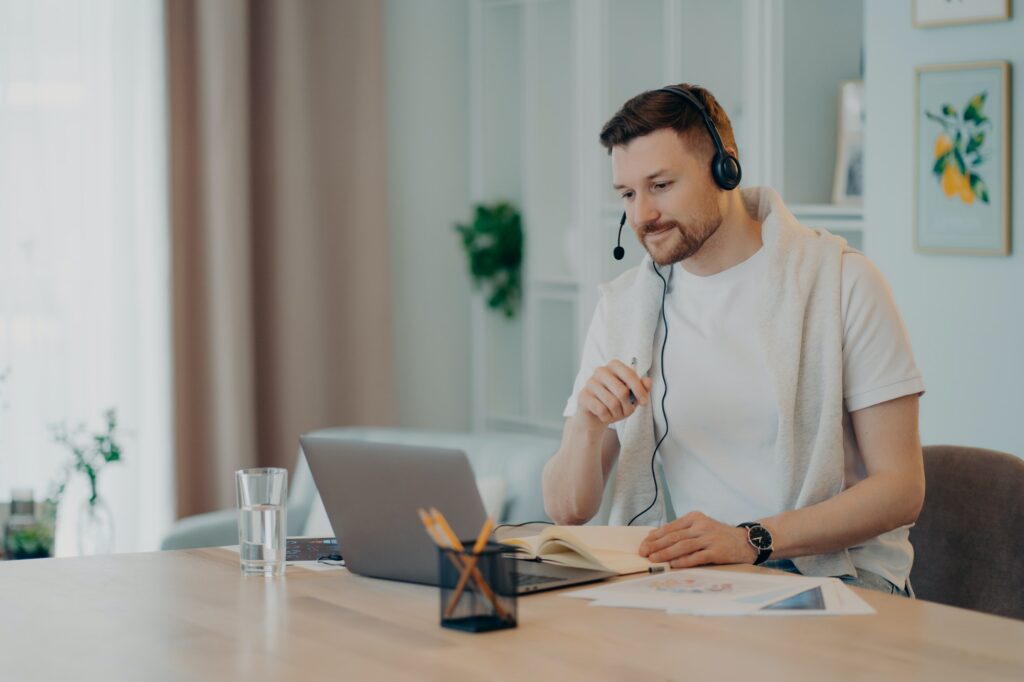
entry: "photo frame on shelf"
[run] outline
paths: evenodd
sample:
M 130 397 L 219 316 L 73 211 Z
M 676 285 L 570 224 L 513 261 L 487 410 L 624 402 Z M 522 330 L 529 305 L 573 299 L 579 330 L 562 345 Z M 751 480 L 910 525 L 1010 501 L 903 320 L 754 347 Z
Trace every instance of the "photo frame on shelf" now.
M 1011 0 L 913 0 L 913 26 L 920 28 L 994 22 L 1008 20 L 1011 15 Z
M 832 200 L 834 204 L 845 205 L 862 205 L 864 185 L 864 129 L 865 119 L 864 96 L 864 85 L 862 80 L 850 80 L 841 82 L 838 95 L 837 134 L 837 148 Z
M 914 245 L 917 252 L 977 255 L 1006 255 L 1010 253 L 1010 155 L 1012 151 L 1010 136 L 1010 64 L 1004 60 L 967 63 L 928 65 L 915 68 L 914 140 L 915 144 L 914 205 Z

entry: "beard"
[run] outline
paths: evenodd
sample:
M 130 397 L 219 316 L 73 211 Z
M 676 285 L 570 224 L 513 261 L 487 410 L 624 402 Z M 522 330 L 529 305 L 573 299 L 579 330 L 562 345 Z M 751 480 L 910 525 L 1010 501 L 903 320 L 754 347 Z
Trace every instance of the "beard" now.
M 647 223 L 642 226 L 641 241 L 656 264 L 660 266 L 671 265 L 682 261 L 696 254 L 721 225 L 722 219 L 720 212 L 715 211 L 707 213 L 689 226 L 684 227 L 676 221 L 668 221 L 656 223 Z M 675 239 L 653 248 L 647 245 L 647 236 L 664 230 L 675 230 Z

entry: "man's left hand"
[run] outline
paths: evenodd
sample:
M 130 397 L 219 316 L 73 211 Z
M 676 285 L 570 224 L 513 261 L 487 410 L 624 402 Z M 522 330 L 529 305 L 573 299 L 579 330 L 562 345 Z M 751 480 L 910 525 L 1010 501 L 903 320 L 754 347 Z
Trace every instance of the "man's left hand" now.
M 698 511 L 694 511 L 651 532 L 640 545 L 638 553 L 656 563 L 669 562 L 672 568 L 683 568 L 711 564 L 753 564 L 759 554 L 748 540 L 747 529 L 734 527 L 720 522 Z

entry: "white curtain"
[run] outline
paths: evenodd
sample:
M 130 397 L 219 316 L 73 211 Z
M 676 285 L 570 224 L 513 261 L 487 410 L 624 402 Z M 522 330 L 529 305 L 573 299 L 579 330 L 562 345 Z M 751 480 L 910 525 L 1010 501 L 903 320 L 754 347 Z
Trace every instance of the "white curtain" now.
M 163 4 L 157 0 L 0 0 L 0 373 L 6 377 L 0 384 L 0 500 L 7 500 L 12 487 L 32 487 L 40 500 L 69 453 L 54 444 L 50 427 L 62 422 L 98 430 L 103 409 L 115 408 L 120 418 L 125 461 L 111 465 L 100 475 L 100 490 L 115 515 L 115 551 L 155 550 L 173 516 L 170 363 L 166 100 Z M 81 479 L 69 488 L 58 517 L 57 554 L 75 554 L 74 519 L 88 486 Z

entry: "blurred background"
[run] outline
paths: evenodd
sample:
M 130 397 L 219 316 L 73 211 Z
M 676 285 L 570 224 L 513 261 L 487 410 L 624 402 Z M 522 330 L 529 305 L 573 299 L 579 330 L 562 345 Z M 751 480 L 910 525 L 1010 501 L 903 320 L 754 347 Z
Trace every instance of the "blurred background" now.
M 293 466 L 299 434 L 325 426 L 394 426 L 474 432 L 511 431 L 557 437 L 599 284 L 640 261 L 641 249 L 627 229 L 625 262 L 610 257 L 621 210 L 597 134 L 603 122 L 631 95 L 670 83 L 697 83 L 713 91 L 733 119 L 746 185 L 772 184 L 804 223 L 843 235 L 876 262 L 893 287 L 927 386 L 921 421 L 923 443 L 955 443 L 1024 454 L 1019 386 L 1024 377 L 1024 267 L 1020 256 L 927 255 L 914 250 L 914 68 L 929 63 L 1024 59 L 1024 20 L 933 28 L 915 26 L 909 0 L 0 0 L 0 498 L 57 499 L 56 553 L 80 553 L 81 514 L 100 498 L 114 522 L 113 551 L 155 550 L 175 518 L 235 505 L 233 470 L 254 465 Z M 1010 165 L 1024 160 L 1020 135 L 1008 149 Z M 1010 176 L 1010 195 L 1022 195 L 1024 172 Z M 1011 111 L 1010 128 L 1022 129 L 1022 111 Z M 1017 201 L 1009 224 L 1021 224 L 1023 207 Z M 475 287 L 470 262 L 487 282 Z M 1019 69 L 1011 73 L 1010 92 L 1020 85 Z

